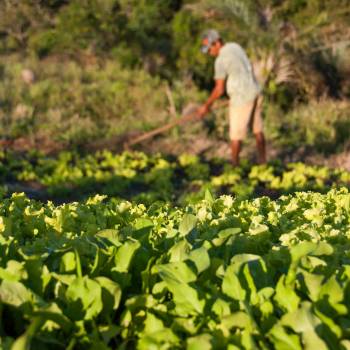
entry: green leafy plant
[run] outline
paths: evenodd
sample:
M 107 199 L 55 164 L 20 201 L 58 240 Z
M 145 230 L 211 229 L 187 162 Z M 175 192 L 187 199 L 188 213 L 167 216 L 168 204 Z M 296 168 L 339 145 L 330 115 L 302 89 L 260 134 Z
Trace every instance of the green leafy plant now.
M 205 199 L 184 208 L 174 208 L 164 205 L 147 207 L 120 200 L 107 200 L 102 196 L 95 196 L 82 203 L 70 203 L 57 206 L 29 200 L 21 193 L 0 202 L 0 317 L 1 323 L 0 344 L 4 349 L 41 348 L 135 348 L 144 349 L 155 348 L 174 349 L 198 347 L 235 348 L 250 349 L 254 346 L 260 348 L 341 348 L 347 346 L 347 327 L 350 307 L 347 294 L 350 278 L 348 261 L 350 218 L 350 193 L 343 189 L 322 194 L 304 192 L 282 197 L 275 201 L 265 197 L 241 202 L 225 195 L 215 200 L 209 193 Z

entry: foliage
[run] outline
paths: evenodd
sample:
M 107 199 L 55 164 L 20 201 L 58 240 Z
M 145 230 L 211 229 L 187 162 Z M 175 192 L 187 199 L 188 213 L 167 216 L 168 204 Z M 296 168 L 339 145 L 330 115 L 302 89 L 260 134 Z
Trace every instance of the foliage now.
M 202 87 L 210 82 L 206 73 L 209 63 L 198 53 L 198 43 L 201 31 L 206 27 L 211 26 L 218 27 L 228 40 L 237 40 L 247 48 L 254 61 L 264 59 L 271 54 L 277 56 L 281 55 L 281 49 L 301 70 L 306 62 L 310 62 L 314 73 L 321 71 L 327 81 L 328 72 L 311 55 L 316 52 L 328 53 L 327 46 L 333 52 L 343 50 L 342 56 L 346 58 L 348 38 L 345 29 L 349 19 L 349 13 L 345 0 L 282 1 L 266 0 L 258 1 L 224 0 L 219 2 L 210 0 L 187 1 L 183 0 L 149 1 L 122 0 L 42 1 L 25 0 L 20 2 L 16 0 L 4 0 L 0 8 L 0 32 L 4 37 L 4 51 L 33 51 L 41 57 L 57 52 L 75 54 L 82 49 L 97 55 L 105 55 L 113 52 L 118 60 L 129 67 L 142 68 L 170 79 L 174 73 L 182 75 L 191 74 Z M 329 62 L 330 68 L 338 72 L 344 68 L 342 62 L 335 59 Z
M 271 138 L 277 137 L 275 141 L 281 145 L 286 149 L 294 150 L 298 148 L 303 147 L 327 154 L 338 151 L 346 150 L 349 146 L 349 134 L 350 126 L 349 103 L 345 101 L 338 102 L 330 100 L 320 100 L 301 105 L 286 114 L 282 112 L 271 112 L 273 117 L 268 120 Z M 285 135 L 282 140 L 280 137 L 281 134 Z
M 151 156 L 138 152 L 125 152 L 121 154 L 114 154 L 109 151 L 104 151 L 82 156 L 75 152 L 61 152 L 57 158 L 50 158 L 34 154 L 20 157 L 16 154 L 7 153 L 2 159 L 1 178 L 3 182 L 12 183 L 17 182 L 33 182 L 46 190 L 46 198 L 60 201 L 67 200 L 79 200 L 97 193 L 120 198 L 128 199 L 136 202 L 150 205 L 158 200 L 173 203 L 184 204 L 196 201 L 204 196 L 206 191 L 210 190 L 214 195 L 229 194 L 233 195 L 239 200 L 265 195 L 275 198 L 283 194 L 309 190 L 323 192 L 343 186 L 350 188 L 350 173 L 344 170 L 317 166 L 310 166 L 300 163 L 292 163 L 286 166 L 281 164 L 257 165 L 245 165 L 239 168 L 234 168 L 226 164 L 224 160 L 205 161 L 196 156 L 183 154 L 176 159 L 172 158 L 168 159 L 159 154 Z
M 132 152 L 116 155 L 109 151 L 86 154 L 71 151 L 48 157 L 34 151 L 21 155 L 7 151 L 0 154 L 0 349 L 188 349 L 349 349 L 350 231 L 350 175 L 348 171 L 295 163 L 284 165 L 278 162 L 257 166 L 246 163 L 235 169 L 220 159 L 206 160 L 194 155 L 171 157 Z M 297 145 L 316 148 L 320 152 L 340 151 L 348 147 L 349 47 L 349 9 L 347 0 L 224 0 L 220 1 L 206 0 L 1 0 L 0 5 L 0 118 L 2 137 L 31 139 L 36 149 L 47 139 L 70 146 L 121 134 L 135 129 L 148 130 L 176 117 L 189 101 L 202 101 L 212 84 L 212 61 L 199 52 L 200 34 L 207 27 L 218 28 L 226 41 L 236 40 L 246 48 L 265 91 L 268 133 L 284 148 L 295 150 Z M 14 186 L 35 185 L 43 199 L 68 202 L 62 205 L 28 199 L 24 194 L 12 193 Z M 219 137 L 227 137 L 224 117 L 218 116 Z M 189 126 L 180 137 L 184 138 L 196 126 Z
M 23 194 L 16 194 L 0 203 L 1 224 L 0 287 L 1 347 L 5 349 L 48 348 L 158 349 L 205 348 L 230 349 L 277 348 L 312 349 L 346 348 L 348 344 L 348 322 L 350 306 L 347 293 L 350 279 L 348 258 L 350 219 L 350 194 L 344 189 L 323 195 L 303 192 L 273 201 L 265 197 L 251 201 L 237 202 L 232 197 L 224 196 L 215 200 L 207 194 L 207 199 L 182 209 L 154 204 L 149 208 L 124 201 L 105 200 L 101 195 L 82 203 L 71 203 L 56 207 L 51 203 L 44 204 L 27 199 Z
M 85 63 L 79 64 L 73 61 L 67 62 L 60 62 L 58 57 L 41 62 L 34 59 L 20 60 L 14 57 L 11 65 L 6 64 L 7 59 L 0 58 L 0 74 L 2 81 L 0 88 L 0 113 L 1 137 L 26 138 L 31 140 L 32 147 L 40 149 L 44 139 L 62 145 L 83 145 L 94 139 L 105 139 L 132 131 L 145 131 L 163 124 L 175 116 L 168 111 L 172 102 L 178 114 L 191 102 L 203 100 L 205 93 L 199 91 L 190 80 L 174 80 L 170 86 L 165 81 L 147 74 L 144 70 L 132 70 L 123 68 L 113 60 L 99 61 L 94 59 L 90 62 L 88 56 Z M 301 104 L 287 113 L 282 107 L 291 103 L 294 95 L 285 93 L 278 98 L 278 105 L 275 98 L 267 95 L 265 101 L 265 112 L 266 130 L 270 141 L 277 146 L 292 150 L 301 147 L 313 148 L 316 152 L 327 153 L 346 150 L 348 138 L 348 104 L 347 100 L 337 101 L 327 99 Z M 204 127 L 192 125 L 182 129 L 182 139 L 185 134 L 198 133 L 198 128 L 209 134 L 205 137 L 213 139 L 228 139 L 227 110 L 215 112 L 215 116 Z M 173 101 L 169 101 L 167 91 L 169 90 Z M 27 81 L 26 74 L 32 75 L 31 79 Z
M 165 80 L 177 97 L 177 113 L 190 101 L 202 101 L 213 84 L 213 61 L 199 52 L 202 30 L 211 27 L 219 29 L 226 41 L 237 41 L 247 50 L 268 101 L 270 111 L 280 111 L 287 115 L 282 124 L 278 114 L 267 116 L 268 132 L 283 140 L 290 138 L 289 144 L 307 138 L 307 144 L 322 152 L 343 149 L 345 136 L 335 136 L 340 131 L 338 114 L 326 118 L 330 122 L 329 132 L 321 127 L 316 131 L 303 128 L 300 116 L 308 109 L 307 104 L 319 111 L 325 104 L 315 105 L 320 99 L 346 101 L 349 97 L 349 42 L 348 26 L 350 14 L 346 0 L 283 0 L 221 0 L 165 0 L 161 1 L 141 0 L 55 0 L 45 1 L 23 0 L 2 0 L 0 4 L 0 76 L 3 83 L 0 88 L 0 107 L 3 130 L 11 137 L 27 136 L 33 139 L 45 133 L 49 139 L 59 139 L 69 143 L 85 143 L 86 139 L 95 139 L 107 134 L 123 133 L 131 125 L 143 130 L 163 123 L 168 119 L 163 110 L 169 106 L 163 92 Z M 39 78 L 32 84 L 23 84 L 19 78 L 21 70 L 30 68 Z M 316 125 L 322 125 L 323 113 L 312 113 Z M 335 142 L 317 142 L 320 135 Z M 289 136 L 294 129 L 296 135 Z M 344 124 L 342 115 L 340 125 Z
M 51 139 L 71 144 L 82 144 L 88 139 L 109 137 L 133 130 L 146 130 L 165 122 L 169 117 L 167 110 L 169 105 L 165 82 L 147 73 L 143 70 L 133 70 L 123 69 L 118 63 L 111 60 L 104 62 L 93 62 L 84 67 L 74 61 L 68 62 L 59 62 L 58 58 L 45 62 L 38 62 L 34 60 L 28 60 L 24 62 L 14 61 L 12 65 L 7 65 L 5 60 L 0 60 L 0 70 L 2 77 L 2 83 L 0 87 L 0 121 L 2 125 L 2 136 L 23 137 L 29 134 L 33 137 Z M 199 99 L 201 95 L 193 85 L 187 84 L 185 93 L 183 84 L 174 82 L 173 94 L 176 108 L 180 111 L 190 99 Z M 33 75 L 33 81 L 27 82 L 24 78 L 24 73 L 29 70 Z

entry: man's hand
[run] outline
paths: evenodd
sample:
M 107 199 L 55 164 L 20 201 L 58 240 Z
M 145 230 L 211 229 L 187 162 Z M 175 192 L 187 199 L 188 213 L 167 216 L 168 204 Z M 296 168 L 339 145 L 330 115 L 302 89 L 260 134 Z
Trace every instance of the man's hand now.
M 198 118 L 202 119 L 209 111 L 210 110 L 210 106 L 221 96 L 222 96 L 225 90 L 225 80 L 223 79 L 217 79 L 215 82 L 215 86 L 211 94 L 205 104 L 198 108 L 197 113 Z
M 201 106 L 197 109 L 197 112 L 196 112 L 199 119 L 205 118 L 203 117 L 209 112 L 209 108 L 205 104 Z

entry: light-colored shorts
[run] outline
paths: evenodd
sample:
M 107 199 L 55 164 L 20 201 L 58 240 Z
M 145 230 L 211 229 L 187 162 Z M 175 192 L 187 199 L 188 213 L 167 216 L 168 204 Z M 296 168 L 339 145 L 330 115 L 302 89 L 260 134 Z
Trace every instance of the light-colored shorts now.
M 229 110 L 230 129 L 229 132 L 231 140 L 241 140 L 245 138 L 247 134 L 249 126 L 251 128 L 253 133 L 255 134 L 263 132 L 262 107 L 262 96 L 260 95 L 250 102 L 246 104 L 241 106 L 237 106 L 233 105 L 234 98 L 230 99 Z

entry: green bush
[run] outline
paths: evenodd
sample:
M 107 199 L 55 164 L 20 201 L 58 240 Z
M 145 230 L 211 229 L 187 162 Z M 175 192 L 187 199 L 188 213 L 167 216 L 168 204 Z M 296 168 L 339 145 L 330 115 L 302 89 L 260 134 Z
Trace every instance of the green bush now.
M 300 147 L 306 147 L 313 148 L 317 151 L 323 153 L 328 153 L 342 151 L 348 146 L 350 123 L 349 102 L 345 100 L 343 101 L 325 99 L 318 101 L 311 101 L 307 104 L 303 104 L 296 107 L 285 115 L 277 108 L 270 105 L 267 109 L 267 115 L 268 133 L 279 145 L 293 149 Z
M 153 77 L 143 70 L 130 70 L 123 68 L 113 60 L 100 61 L 84 66 L 71 60 L 65 60 L 61 61 L 59 57 L 39 61 L 34 59 L 22 61 L 15 57 L 0 59 L 0 68 L 3 82 L 0 87 L 0 99 L 1 109 L 0 122 L 2 126 L 1 133 L 14 137 L 28 136 L 28 128 L 23 128 L 23 124 L 30 126 L 31 133 L 71 143 L 79 143 L 88 137 L 103 138 L 135 130 L 143 131 L 164 124 L 170 118 L 168 110 L 169 105 L 165 82 L 157 77 Z M 200 95 L 195 87 L 178 82 L 171 87 L 178 112 L 189 100 L 200 100 Z M 23 75 L 26 70 L 33 73 L 34 81 L 26 82 Z

